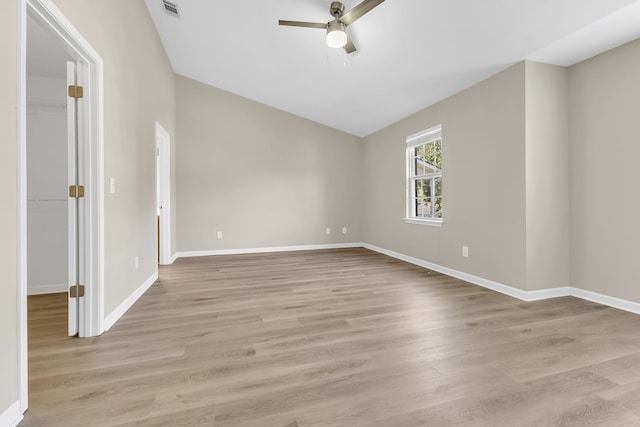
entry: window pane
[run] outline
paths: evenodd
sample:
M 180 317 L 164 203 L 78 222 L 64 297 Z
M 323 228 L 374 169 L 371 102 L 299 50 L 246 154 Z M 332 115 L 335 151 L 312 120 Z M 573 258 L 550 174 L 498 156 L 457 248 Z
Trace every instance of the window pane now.
M 442 179 L 441 177 L 438 177 L 434 178 L 434 190 L 435 196 L 440 197 L 442 196 Z
M 418 146 L 413 149 L 413 175 L 421 175 L 439 173 L 441 168 L 441 143 L 438 139 L 438 141 L 431 142 Z
M 424 218 L 431 217 L 431 199 L 429 198 L 427 199 L 417 199 L 416 202 L 416 211 L 415 216 L 418 217 L 422 217 Z
M 415 196 L 419 198 L 424 198 L 432 196 L 431 191 L 431 180 L 429 179 L 418 179 L 420 180 L 416 180 L 416 192 Z
M 421 212 L 423 204 L 424 204 L 424 199 L 413 199 L 413 210 L 412 215 L 417 217 L 421 215 L 419 213 Z
M 425 161 L 431 165 L 435 165 L 436 156 L 435 155 L 435 147 L 434 143 L 429 143 L 422 146 L 424 147 L 425 155 Z
M 416 165 L 415 167 L 416 175 L 423 175 L 436 173 L 439 171 L 433 165 L 424 160 L 420 159 L 420 160 L 416 159 Z
M 424 165 L 425 163 L 424 158 L 425 154 L 423 145 L 414 148 L 413 155 L 413 162 L 414 164 L 413 175 L 424 175 Z
M 434 142 L 434 164 L 437 168 L 442 169 L 442 140 L 438 140 Z
M 434 217 L 437 218 L 442 218 L 442 197 L 436 197 L 435 200 L 435 213 Z

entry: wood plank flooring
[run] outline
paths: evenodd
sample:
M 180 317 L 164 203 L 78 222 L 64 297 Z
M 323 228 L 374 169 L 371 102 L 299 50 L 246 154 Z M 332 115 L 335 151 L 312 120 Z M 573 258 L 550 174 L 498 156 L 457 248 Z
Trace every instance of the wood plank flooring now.
M 333 426 L 567 426 L 571 425 L 640 426 L 640 316 L 572 298 L 527 303 L 363 249 L 189 258 L 160 269 L 160 279 L 110 331 L 93 339 L 66 338 L 66 295 L 29 296 L 29 358 L 30 408 L 21 426 L 265 426 L 282 427 Z

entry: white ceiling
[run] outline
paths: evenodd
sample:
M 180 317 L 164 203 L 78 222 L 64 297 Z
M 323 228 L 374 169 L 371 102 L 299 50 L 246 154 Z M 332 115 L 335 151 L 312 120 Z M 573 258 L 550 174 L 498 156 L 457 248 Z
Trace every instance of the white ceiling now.
M 328 9 L 331 0 L 282 0 L 269 2 L 262 0 L 175 0 L 181 15 L 179 19 L 166 13 L 160 0 L 145 0 L 150 13 L 176 73 L 358 136 L 365 136 L 470 86 L 524 59 L 563 65 L 571 65 L 640 36 L 640 0 L 387 0 L 347 29 L 360 51 L 348 56 L 343 50 L 326 48 L 324 30 L 277 26 L 278 19 L 323 22 L 331 20 Z M 347 10 L 358 4 L 359 0 L 345 0 Z
M 277 26 L 278 19 L 324 22 L 331 19 L 328 9 L 331 0 L 281 0 L 274 2 L 259 0 L 176 0 L 181 14 L 180 20 L 164 12 L 161 0 L 145 0 L 150 13 L 176 73 L 358 136 L 365 136 L 470 86 L 524 59 L 568 66 L 640 37 L 640 0 L 387 0 L 349 27 L 348 31 L 360 51 L 348 56 L 343 50 L 326 48 L 323 30 Z M 57 41 L 28 17 L 27 71 L 30 75 L 65 78 L 68 54 Z M 347 10 L 358 4 L 360 0 L 344 0 Z

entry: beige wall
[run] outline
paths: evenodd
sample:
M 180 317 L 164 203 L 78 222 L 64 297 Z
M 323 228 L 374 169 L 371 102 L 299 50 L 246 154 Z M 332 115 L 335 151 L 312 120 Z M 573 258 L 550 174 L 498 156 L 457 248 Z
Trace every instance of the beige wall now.
M 571 273 L 573 286 L 640 303 L 640 271 L 638 267 L 638 237 L 640 233 L 638 185 L 640 178 L 638 163 L 640 156 L 640 39 L 593 58 L 570 68 L 570 129 Z
M 566 67 L 562 67 L 530 62 L 526 62 L 526 85 L 525 89 L 526 109 L 526 244 L 527 290 L 570 286 L 569 261 L 569 229 L 568 114 L 568 75 Z
M 178 148 L 177 157 L 178 251 L 213 250 L 323 244 L 360 241 L 361 166 L 362 160 L 361 139 L 212 87 L 178 76 L 176 80 Z M 348 227 L 348 235 L 340 234 L 341 227 Z M 216 231 L 223 231 L 223 239 L 216 239 Z M 333 229 L 330 237 L 325 234 L 325 227 Z
M 363 238 L 365 242 L 470 274 L 526 290 L 525 247 L 525 93 L 524 87 L 525 65 L 521 63 L 501 73 L 366 138 L 364 146 L 364 191 Z M 404 223 L 405 209 L 405 137 L 438 124 L 442 124 L 443 146 L 443 224 L 442 228 Z M 469 258 L 462 258 L 462 245 L 469 246 Z
M 61 10 L 104 60 L 104 94 L 105 128 L 104 132 L 105 218 L 105 316 L 115 309 L 157 269 L 155 187 L 155 150 L 154 123 L 157 119 L 171 134 L 175 136 L 175 108 L 174 75 L 156 31 L 143 1 L 117 0 L 88 1 L 82 0 L 53 0 Z M 116 178 L 116 194 L 108 194 L 109 177 Z M 135 256 L 140 256 L 140 267 L 137 272 L 134 267 Z
M 0 170 L 2 174 L 0 181 L 0 192 L 2 199 L 0 206 L 0 299 L 0 359 L 0 415 L 18 399 L 18 381 L 17 377 L 18 359 L 17 295 L 18 290 L 17 279 L 17 211 L 18 202 L 17 193 L 17 40 L 17 1 L 8 1 L 3 4 L 3 11 L 0 15 L 0 27 L 4 33 L 0 39 L 0 83 Z
M 640 222 L 636 219 L 640 203 L 633 195 L 637 160 L 640 156 L 638 111 L 640 106 L 640 41 L 636 41 L 569 68 L 525 62 L 374 134 L 365 139 L 364 150 L 365 195 L 363 220 L 363 241 L 377 246 L 528 291 L 571 286 L 640 303 L 640 288 L 633 285 L 640 280 L 640 274 L 635 267 L 636 246 L 635 237 L 640 234 Z M 440 228 L 405 224 L 402 220 L 405 209 L 405 178 L 404 137 L 438 124 L 443 124 L 444 226 Z M 461 245 L 470 246 L 470 259 L 461 258 Z M 494 197 L 489 205 L 483 203 L 484 197 Z

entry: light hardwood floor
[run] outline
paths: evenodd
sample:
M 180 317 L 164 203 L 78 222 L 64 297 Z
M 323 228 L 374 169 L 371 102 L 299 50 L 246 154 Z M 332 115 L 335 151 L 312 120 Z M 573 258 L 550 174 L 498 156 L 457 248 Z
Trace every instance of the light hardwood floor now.
M 66 338 L 66 295 L 29 297 L 29 339 L 30 408 L 21 426 L 316 426 L 536 426 L 561 425 L 640 426 L 640 317 L 571 297 L 527 303 L 362 249 L 190 258 L 160 269 L 160 279 L 109 332 L 91 340 Z

